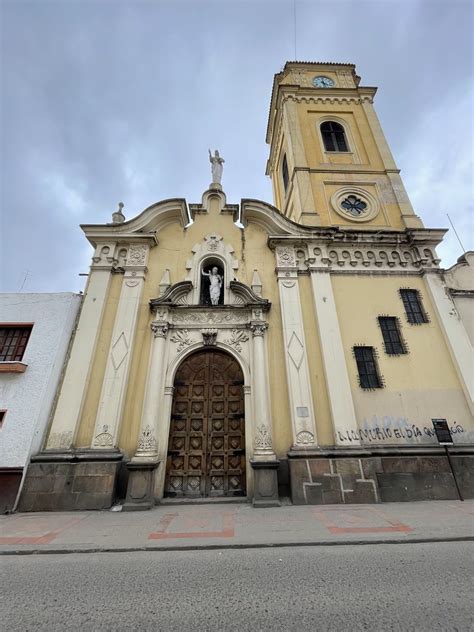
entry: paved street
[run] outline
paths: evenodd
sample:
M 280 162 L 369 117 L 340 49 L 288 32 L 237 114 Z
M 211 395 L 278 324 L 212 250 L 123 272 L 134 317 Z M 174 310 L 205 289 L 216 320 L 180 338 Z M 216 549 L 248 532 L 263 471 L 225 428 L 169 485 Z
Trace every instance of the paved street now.
M 170 551 L 10 556 L 1 557 L 2 598 L 0 602 L 0 619 L 3 629 L 11 632 L 85 630 L 236 631 L 293 630 L 297 631 L 410 630 L 472 630 L 472 608 L 473 544 L 469 542 L 442 543 L 278 548 L 252 550 Z

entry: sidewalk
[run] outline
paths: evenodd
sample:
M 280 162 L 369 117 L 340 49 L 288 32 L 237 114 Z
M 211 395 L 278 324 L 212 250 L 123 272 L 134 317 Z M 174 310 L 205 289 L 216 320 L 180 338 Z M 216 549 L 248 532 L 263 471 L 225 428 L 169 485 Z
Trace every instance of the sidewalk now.
M 122 512 L 118 511 L 51 513 L 28 513 L 0 516 L 0 554 L 56 553 L 143 550 L 172 550 L 285 546 L 354 544 L 463 540 L 474 540 L 474 500 L 464 501 L 439 501 L 369 505 L 286 506 L 268 509 L 255 509 L 249 504 L 232 504 L 160 505 L 147 512 Z

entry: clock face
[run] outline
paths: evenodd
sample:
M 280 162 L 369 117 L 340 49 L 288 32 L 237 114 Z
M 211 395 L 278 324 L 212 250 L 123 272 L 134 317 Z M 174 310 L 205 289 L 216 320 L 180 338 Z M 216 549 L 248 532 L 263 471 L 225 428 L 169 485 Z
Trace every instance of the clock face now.
M 323 76 L 316 76 L 313 80 L 313 84 L 315 87 L 324 88 L 329 88 L 335 86 L 334 81 L 330 78 Z

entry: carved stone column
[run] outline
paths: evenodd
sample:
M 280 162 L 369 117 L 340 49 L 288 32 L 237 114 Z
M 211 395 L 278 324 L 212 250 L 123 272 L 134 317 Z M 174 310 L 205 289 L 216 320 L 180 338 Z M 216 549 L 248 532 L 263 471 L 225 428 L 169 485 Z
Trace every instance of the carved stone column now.
M 95 449 L 106 449 L 116 446 L 123 410 L 130 366 L 133 351 L 138 310 L 143 290 L 149 246 L 142 244 L 132 244 L 129 249 L 125 265 L 125 272 L 113 330 L 111 344 L 107 361 L 94 433 L 91 447 Z
M 302 313 L 301 309 L 295 253 L 293 246 L 277 246 L 276 251 L 278 280 L 282 317 L 285 358 L 289 395 L 294 445 L 294 449 L 316 447 L 316 429 L 309 370 L 308 365 Z
M 260 507 L 279 506 L 277 471 L 279 464 L 273 449 L 272 438 L 272 426 L 269 393 L 267 366 L 267 356 L 264 338 L 265 331 L 268 326 L 266 322 L 260 321 L 252 321 L 250 328 L 253 334 L 253 380 L 255 429 L 254 442 L 254 451 L 251 465 L 254 470 L 254 489 L 253 506 Z
M 152 321 L 151 328 L 153 334 L 141 420 L 137 450 L 134 456 L 127 465 L 129 476 L 126 499 L 123 510 L 142 510 L 151 508 L 154 504 L 154 473 L 159 464 L 157 436 L 159 415 L 163 402 L 163 383 L 165 367 L 166 338 L 168 330 L 168 322 Z
M 78 427 L 86 394 L 86 387 L 89 379 L 99 335 L 113 267 L 117 264 L 115 243 L 99 243 L 96 248 L 92 261 L 88 282 L 70 355 L 55 412 L 46 445 L 46 449 L 63 450 L 71 449 Z

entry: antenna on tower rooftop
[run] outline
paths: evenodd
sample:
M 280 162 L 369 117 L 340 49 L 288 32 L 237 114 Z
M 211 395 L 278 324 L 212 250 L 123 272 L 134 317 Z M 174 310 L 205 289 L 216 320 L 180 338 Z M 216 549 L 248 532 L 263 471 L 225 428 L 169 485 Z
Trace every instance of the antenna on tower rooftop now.
M 297 60 L 296 49 L 296 0 L 293 0 L 294 8 L 294 58 L 295 62 Z

